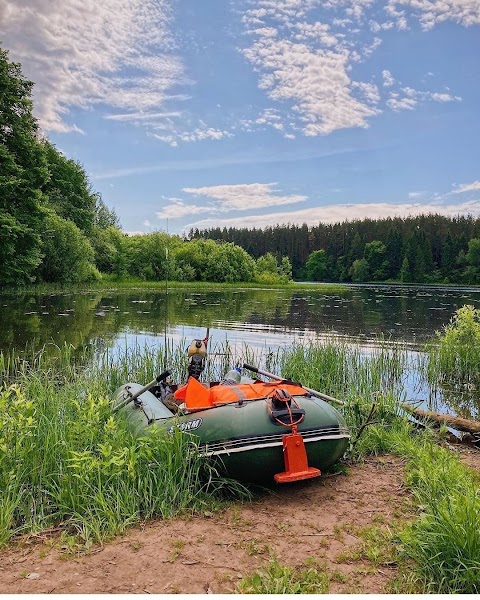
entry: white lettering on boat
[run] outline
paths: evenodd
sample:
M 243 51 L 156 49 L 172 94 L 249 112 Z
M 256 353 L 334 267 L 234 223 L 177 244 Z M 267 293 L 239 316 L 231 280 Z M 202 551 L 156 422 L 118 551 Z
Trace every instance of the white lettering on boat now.
M 201 426 L 203 421 L 201 418 L 191 420 L 182 422 L 177 424 L 176 426 L 180 431 L 189 432 L 197 429 Z M 174 425 L 173 425 L 168 429 L 168 433 L 173 433 Z

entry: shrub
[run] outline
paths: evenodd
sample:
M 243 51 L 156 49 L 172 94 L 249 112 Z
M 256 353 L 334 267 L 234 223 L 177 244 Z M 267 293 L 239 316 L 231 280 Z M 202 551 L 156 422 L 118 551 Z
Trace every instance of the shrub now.
M 480 310 L 470 305 L 466 305 L 456 311 L 443 333 L 437 333 L 439 340 L 439 345 L 430 347 L 430 368 L 429 373 L 431 378 L 450 379 L 454 382 L 475 383 L 480 382 Z

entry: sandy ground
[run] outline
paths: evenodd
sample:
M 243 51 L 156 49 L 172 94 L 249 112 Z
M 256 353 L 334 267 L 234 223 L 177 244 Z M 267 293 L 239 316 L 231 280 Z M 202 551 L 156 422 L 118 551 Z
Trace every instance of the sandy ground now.
M 409 494 L 403 485 L 403 463 L 398 457 L 382 456 L 352 467 L 347 475 L 339 474 L 278 488 L 251 503 L 236 504 L 218 513 L 166 521 L 154 521 L 133 529 L 101 547 L 95 547 L 86 555 L 74 556 L 66 554 L 59 548 L 58 538 L 46 541 L 35 537 L 28 538 L 0 553 L 0 593 L 150 593 L 160 594 L 183 593 L 233 593 L 238 580 L 267 563 L 273 551 L 280 563 L 293 566 L 304 564 L 307 559 L 316 559 L 331 574 L 330 593 L 381 593 L 389 590 L 388 585 L 398 574 L 395 564 L 374 565 L 367 560 L 345 560 L 345 551 L 357 547 L 363 541 L 354 533 L 358 528 L 381 524 L 383 528 L 407 510 Z M 464 450 L 465 461 L 475 467 L 480 467 L 480 452 Z

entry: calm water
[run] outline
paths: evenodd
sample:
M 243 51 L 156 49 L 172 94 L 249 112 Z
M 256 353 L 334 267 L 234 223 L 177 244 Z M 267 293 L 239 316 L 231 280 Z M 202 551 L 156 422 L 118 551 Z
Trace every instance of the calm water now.
M 352 286 L 340 293 L 325 293 L 321 285 L 313 285 L 311 290 L 277 290 L 199 291 L 169 290 L 167 307 L 164 291 L 138 290 L 51 294 L 27 294 L 19 296 L 0 296 L 0 350 L 14 347 L 18 350 L 33 342 L 38 346 L 51 342 L 58 344 L 113 346 L 135 337 L 154 343 L 156 336 L 164 337 L 166 312 L 168 316 L 167 336 L 172 337 L 198 337 L 208 325 L 218 339 L 240 340 L 255 346 L 282 346 L 297 340 L 328 336 L 339 336 L 373 343 L 381 336 L 388 340 L 405 342 L 417 347 L 445 325 L 457 309 L 466 303 L 480 307 L 480 289 L 466 288 L 411 288 L 379 286 Z
M 308 290 L 273 290 L 201 291 L 169 290 L 167 299 L 164 291 L 138 290 L 50 294 L 0 295 L 0 350 L 15 348 L 19 352 L 28 345 L 39 347 L 49 343 L 60 345 L 67 343 L 79 348 L 86 346 L 115 349 L 135 344 L 153 346 L 164 339 L 166 313 L 168 320 L 166 335 L 170 340 L 200 338 L 209 326 L 214 343 L 227 339 L 233 343 L 247 343 L 250 347 L 275 349 L 298 341 L 330 337 L 358 340 L 367 348 L 377 343 L 379 339 L 410 344 L 413 352 L 445 325 L 457 309 L 467 303 L 480 308 L 480 288 L 433 288 L 382 286 L 350 286 L 343 292 L 328 293 L 322 285 L 313 285 Z M 409 395 L 426 399 L 427 392 L 416 384 L 410 383 Z

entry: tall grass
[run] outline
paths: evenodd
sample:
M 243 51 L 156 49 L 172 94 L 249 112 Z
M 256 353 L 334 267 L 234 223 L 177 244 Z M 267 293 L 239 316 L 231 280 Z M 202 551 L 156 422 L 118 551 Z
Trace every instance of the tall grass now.
M 413 561 L 417 577 L 426 592 L 445 593 L 479 593 L 480 586 L 480 475 L 464 465 L 454 453 L 438 445 L 431 432 L 414 433 L 411 423 L 397 421 L 389 431 L 375 425 L 369 430 L 370 444 L 376 447 L 378 452 L 385 451 L 394 453 L 407 459 L 406 481 L 420 510 L 418 519 L 405 528 L 400 536 L 404 554 Z
M 428 349 L 429 356 L 428 375 L 431 382 L 442 382 L 479 385 L 480 381 L 480 309 L 476 309 L 470 305 L 466 305 L 456 311 L 456 312 L 442 332 L 437 332 L 437 343 L 432 343 Z
M 137 439 L 120 416 L 112 417 L 110 400 L 112 388 L 117 382 L 106 367 L 65 366 L 64 361 L 44 354 L 22 365 L 16 374 L 16 383 L 0 390 L 0 545 L 19 533 L 41 530 L 60 523 L 85 541 L 100 540 L 120 531 L 133 522 L 155 515 L 165 517 L 187 511 L 196 511 L 219 502 L 223 490 L 227 489 L 240 495 L 247 491 L 238 484 L 221 479 L 208 461 L 200 455 L 190 436 L 177 432 L 168 436 L 156 430 L 143 438 Z M 135 372 L 139 365 L 133 363 L 129 369 L 125 363 L 115 373 L 118 380 L 126 371 Z

